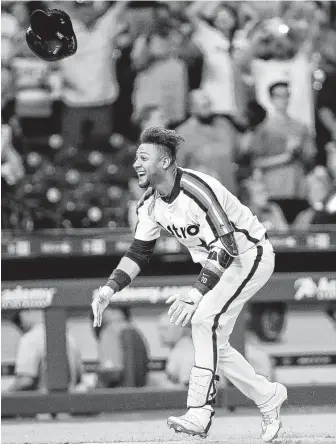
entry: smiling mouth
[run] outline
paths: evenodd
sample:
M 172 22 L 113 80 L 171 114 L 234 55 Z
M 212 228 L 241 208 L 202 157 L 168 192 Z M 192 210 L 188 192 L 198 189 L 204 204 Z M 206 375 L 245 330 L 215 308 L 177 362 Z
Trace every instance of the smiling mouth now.
M 142 177 L 143 177 L 147 174 L 144 172 L 138 172 L 137 174 L 139 178 Z

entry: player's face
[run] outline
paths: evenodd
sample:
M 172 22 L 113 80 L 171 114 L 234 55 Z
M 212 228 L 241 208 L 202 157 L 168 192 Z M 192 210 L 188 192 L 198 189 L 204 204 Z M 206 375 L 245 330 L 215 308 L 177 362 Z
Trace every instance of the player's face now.
M 162 152 L 156 145 L 152 144 L 141 144 L 138 149 L 136 153 L 136 157 L 133 166 L 138 176 L 139 184 L 140 188 L 146 188 L 151 185 L 154 186 L 161 178 L 164 172 L 162 161 L 164 156 Z

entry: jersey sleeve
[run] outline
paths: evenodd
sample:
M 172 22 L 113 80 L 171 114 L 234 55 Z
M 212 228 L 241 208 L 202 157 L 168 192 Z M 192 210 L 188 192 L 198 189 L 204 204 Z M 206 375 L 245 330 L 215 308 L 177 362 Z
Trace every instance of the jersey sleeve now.
M 154 193 L 150 194 L 150 191 L 145 193 L 143 197 L 140 200 L 137 206 L 137 214 L 138 218 L 137 223 L 135 229 L 134 239 L 145 241 L 152 241 L 158 238 L 160 235 L 161 228 L 156 222 L 153 215 L 154 199 Z
M 188 189 L 189 195 L 194 201 L 195 215 L 200 227 L 200 232 L 207 245 L 228 234 L 233 232 L 234 230 L 226 212 L 226 204 L 228 192 L 224 186 L 214 178 L 197 176 L 189 173 L 184 181 L 184 187 Z

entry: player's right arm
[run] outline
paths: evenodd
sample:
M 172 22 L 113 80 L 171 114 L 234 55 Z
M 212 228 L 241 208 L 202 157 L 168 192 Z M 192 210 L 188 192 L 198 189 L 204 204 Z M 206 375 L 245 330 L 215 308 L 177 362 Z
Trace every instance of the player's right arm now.
M 105 285 L 99 289 L 98 294 L 92 302 L 92 307 L 94 318 L 93 327 L 101 327 L 103 313 L 108 305 L 114 293 L 119 291 L 128 286 L 139 273 L 149 262 L 152 256 L 155 247 L 156 241 L 160 234 L 160 227 L 150 215 L 154 197 L 151 189 L 148 189 L 140 200 L 137 207 L 138 222 L 136 226 L 134 238 L 128 250 L 123 257 L 116 268 L 109 277 Z

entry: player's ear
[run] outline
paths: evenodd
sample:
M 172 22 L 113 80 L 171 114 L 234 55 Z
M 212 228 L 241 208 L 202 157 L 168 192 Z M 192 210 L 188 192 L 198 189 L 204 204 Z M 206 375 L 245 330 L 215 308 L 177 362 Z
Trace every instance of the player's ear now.
M 171 162 L 171 158 L 168 156 L 164 156 L 162 160 L 162 165 L 164 169 L 166 169 L 170 166 Z

